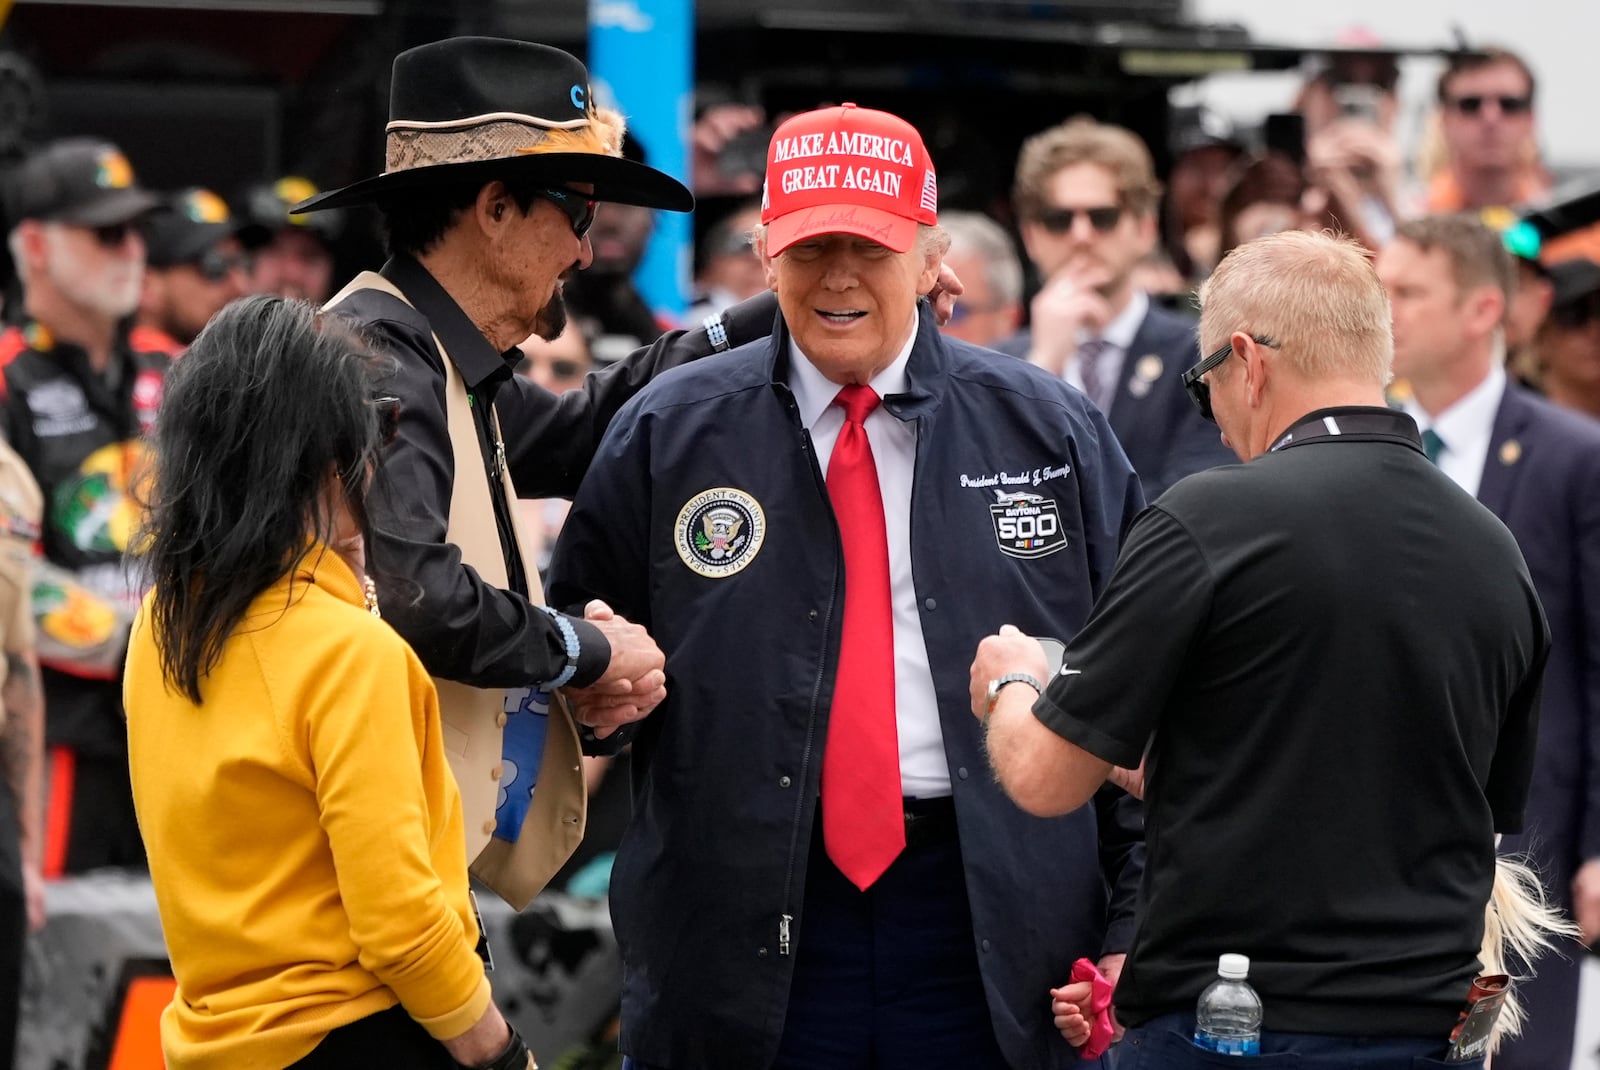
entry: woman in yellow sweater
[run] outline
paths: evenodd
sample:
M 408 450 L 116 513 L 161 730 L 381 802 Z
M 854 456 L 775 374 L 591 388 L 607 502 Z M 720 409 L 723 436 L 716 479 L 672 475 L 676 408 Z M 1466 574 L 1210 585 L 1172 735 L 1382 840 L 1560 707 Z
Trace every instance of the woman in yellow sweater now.
M 400 418 L 396 399 L 377 396 L 383 362 L 345 324 L 303 302 L 253 297 L 224 308 L 171 372 L 156 437 L 149 528 L 143 557 L 155 583 L 131 636 L 124 686 L 134 795 L 178 992 L 160 1023 L 167 1064 L 174 1069 L 309 1067 L 532 1067 L 532 1058 L 491 1001 L 468 886 L 460 800 L 445 757 L 435 691 L 417 657 L 381 618 L 365 569 L 366 502 L 378 454 Z

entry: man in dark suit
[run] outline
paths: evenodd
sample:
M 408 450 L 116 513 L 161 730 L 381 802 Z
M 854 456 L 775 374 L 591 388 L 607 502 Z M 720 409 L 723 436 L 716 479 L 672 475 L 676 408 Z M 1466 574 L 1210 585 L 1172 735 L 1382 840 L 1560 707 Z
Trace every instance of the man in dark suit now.
M 1030 304 L 1030 326 L 994 348 L 1037 364 L 1082 390 L 1105 414 L 1152 501 L 1181 477 L 1235 459 L 1222 445 L 1215 427 L 1202 420 L 1184 394 L 1180 374 L 1198 358 L 1193 320 L 1160 307 L 1132 284 L 1134 267 L 1155 245 L 1160 188 L 1147 147 L 1130 131 L 1079 117 L 1036 134 L 1025 142 L 1018 158 L 1013 196 L 1025 251 L 1044 283 Z
M 1544 678 L 1535 766 L 1525 831 L 1502 841 L 1502 853 L 1530 855 L 1553 901 L 1572 912 L 1590 942 L 1600 935 L 1600 588 L 1600 424 L 1555 406 L 1511 381 L 1504 372 L 1501 324 L 1515 281 L 1514 267 L 1498 236 L 1471 216 L 1437 216 L 1406 222 L 1379 256 L 1376 267 L 1390 294 L 1394 318 L 1396 394 L 1422 430 L 1425 450 L 1440 468 L 1498 516 L 1516 536 L 1547 614 L 1553 645 Z M 1534 964 L 1538 975 L 1519 989 L 1530 1012 L 1524 1034 L 1494 1058 L 1495 1070 L 1564 1067 L 1571 1063 L 1579 984 L 1580 949 L 1571 946 Z

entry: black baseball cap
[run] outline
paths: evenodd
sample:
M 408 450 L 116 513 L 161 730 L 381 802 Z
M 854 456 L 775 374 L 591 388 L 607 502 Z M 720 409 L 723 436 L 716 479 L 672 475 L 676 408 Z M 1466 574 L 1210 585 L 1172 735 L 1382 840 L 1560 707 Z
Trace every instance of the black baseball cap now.
M 225 201 L 213 191 L 200 187 L 192 187 L 168 197 L 145 218 L 142 229 L 146 240 L 148 265 L 159 269 L 195 262 L 225 238 L 236 236 L 237 226 Z
M 105 227 L 132 222 L 158 205 L 159 198 L 138 186 L 131 166 L 122 152 L 111 142 L 88 138 L 68 138 L 49 143 L 25 157 L 5 181 L 5 204 L 10 225 L 29 219 L 87 227 Z
M 315 213 L 295 214 L 289 209 L 320 194 L 318 187 L 310 179 L 296 175 L 286 175 L 269 182 L 257 183 L 245 188 L 237 198 L 235 207 L 240 220 L 239 236 L 246 246 L 252 248 L 264 245 L 281 229 L 296 229 L 312 233 L 330 246 L 337 240 L 344 226 L 344 211 L 333 209 Z

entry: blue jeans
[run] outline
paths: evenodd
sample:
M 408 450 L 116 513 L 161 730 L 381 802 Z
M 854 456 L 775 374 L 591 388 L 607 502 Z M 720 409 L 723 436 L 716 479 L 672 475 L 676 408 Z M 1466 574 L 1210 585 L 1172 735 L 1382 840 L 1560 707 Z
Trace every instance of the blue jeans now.
M 1298 1067 L 1304 1070 L 1424 1070 L 1435 1067 L 1453 1070 L 1482 1070 L 1483 1061 L 1445 1063 L 1446 1040 L 1404 1037 L 1369 1037 L 1263 1032 L 1260 1057 L 1228 1056 L 1202 1050 L 1193 1045 L 1194 1018 L 1192 1014 L 1166 1015 L 1127 1030 L 1123 1040 L 1111 1049 L 1111 1064 L 1114 1070 L 1204 1070 L 1214 1068 Z

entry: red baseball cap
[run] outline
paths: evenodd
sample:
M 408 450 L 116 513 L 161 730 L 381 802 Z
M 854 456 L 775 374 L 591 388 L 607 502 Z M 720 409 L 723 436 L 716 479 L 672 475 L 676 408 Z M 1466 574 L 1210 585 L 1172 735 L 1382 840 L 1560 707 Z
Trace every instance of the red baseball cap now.
M 774 256 L 795 242 L 817 234 L 851 234 L 871 239 L 897 252 L 907 252 L 914 243 L 918 225 L 937 223 L 937 183 L 934 167 L 920 136 L 912 125 L 892 114 L 849 104 L 798 114 L 777 127 L 769 145 L 761 220 L 767 227 L 766 248 Z

